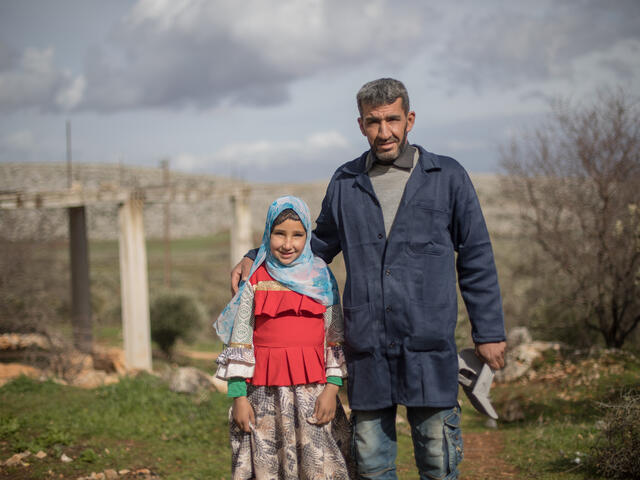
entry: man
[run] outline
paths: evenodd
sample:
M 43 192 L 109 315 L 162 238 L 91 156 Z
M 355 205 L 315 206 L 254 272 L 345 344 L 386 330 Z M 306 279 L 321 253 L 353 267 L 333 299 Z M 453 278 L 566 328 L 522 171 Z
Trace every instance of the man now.
M 365 84 L 358 93 L 359 125 L 371 148 L 360 157 L 339 167 L 330 181 L 312 239 L 312 251 L 329 263 L 342 250 L 348 275 L 343 296 L 349 401 L 352 412 L 358 471 L 361 478 L 382 480 L 395 479 L 396 438 L 395 421 L 397 404 L 405 405 L 411 427 L 416 463 L 422 479 L 456 479 L 462 452 L 457 395 L 458 364 L 454 334 L 457 317 L 456 277 L 469 314 L 477 354 L 495 370 L 504 366 L 505 334 L 500 293 L 490 240 L 473 186 L 463 167 L 451 158 L 429 153 L 420 146 L 408 144 L 407 137 L 415 122 L 415 112 L 410 111 L 408 94 L 403 84 L 395 79 L 380 79 Z M 237 285 L 241 269 L 245 276 L 252 262 L 245 258 L 232 272 L 232 283 Z

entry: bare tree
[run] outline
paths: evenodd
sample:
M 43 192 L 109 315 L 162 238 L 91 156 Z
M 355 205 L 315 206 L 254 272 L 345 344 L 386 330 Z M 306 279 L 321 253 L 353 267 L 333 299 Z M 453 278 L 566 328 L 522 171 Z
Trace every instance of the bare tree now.
M 578 326 L 585 326 L 601 334 L 608 347 L 621 347 L 640 322 L 640 107 L 625 91 L 605 91 L 587 106 L 565 101 L 552 103 L 552 112 L 545 123 L 531 135 L 519 138 L 501 152 L 501 161 L 506 173 L 503 184 L 504 193 L 520 205 L 525 235 L 539 246 L 542 253 L 555 267 L 563 291 L 557 292 L 577 315 Z

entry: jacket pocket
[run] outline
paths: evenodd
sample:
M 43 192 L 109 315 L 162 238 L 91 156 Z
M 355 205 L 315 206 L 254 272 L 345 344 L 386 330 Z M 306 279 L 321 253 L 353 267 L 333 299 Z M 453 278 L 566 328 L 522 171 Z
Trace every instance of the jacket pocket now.
M 409 238 L 409 253 L 417 254 L 436 255 L 443 255 L 447 250 L 447 245 L 451 243 L 448 227 L 449 221 L 449 214 L 443 211 L 430 208 L 423 204 L 416 204 L 413 209 L 413 217 L 411 223 Z
M 450 342 L 454 337 L 455 323 L 457 316 L 457 305 L 430 306 L 410 300 L 409 304 L 410 332 L 410 336 L 407 342 L 408 349 L 412 351 L 447 351 L 451 349 Z
M 373 352 L 376 342 L 375 325 L 373 316 L 371 314 L 370 304 L 366 303 L 355 307 L 344 307 L 344 320 L 345 342 L 346 346 L 353 351 L 359 353 L 369 353 Z
M 411 337 L 408 342 L 408 349 L 411 351 L 425 352 L 430 351 L 444 351 L 448 350 L 448 343 L 444 339 L 436 338 L 415 337 Z

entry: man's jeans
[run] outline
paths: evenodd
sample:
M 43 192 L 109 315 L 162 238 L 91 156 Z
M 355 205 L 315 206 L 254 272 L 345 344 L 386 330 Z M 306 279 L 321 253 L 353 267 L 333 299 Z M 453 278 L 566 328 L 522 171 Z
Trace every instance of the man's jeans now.
M 453 480 L 458 478 L 458 465 L 463 456 L 460 422 L 460 408 L 458 406 L 451 408 L 407 407 L 408 420 L 411 427 L 416 462 L 421 480 Z M 359 477 L 360 479 L 397 480 L 395 463 L 397 450 L 395 422 L 396 416 L 396 405 L 385 409 L 370 411 L 353 411 L 351 417 L 354 428 L 354 445 Z

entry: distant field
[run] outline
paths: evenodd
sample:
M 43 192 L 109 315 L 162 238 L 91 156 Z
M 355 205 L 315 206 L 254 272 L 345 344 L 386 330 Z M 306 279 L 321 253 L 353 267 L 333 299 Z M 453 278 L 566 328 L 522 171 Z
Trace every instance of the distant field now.
M 222 198 L 216 200 L 193 204 L 175 203 L 171 205 L 171 233 L 174 238 L 183 238 L 209 236 L 230 229 L 231 205 L 229 199 Z M 163 184 L 162 169 L 121 166 L 114 164 L 75 164 L 74 169 L 74 181 L 85 188 L 95 188 L 106 185 L 110 188 L 127 188 Z M 67 185 L 67 171 L 66 164 L 0 163 L 0 192 L 23 191 L 52 191 L 65 189 Z M 253 227 L 257 235 L 261 234 L 268 205 L 279 196 L 287 194 L 297 195 L 307 201 L 314 219 L 318 214 L 329 178 L 315 182 L 284 184 L 271 183 L 267 184 L 255 183 L 248 184 Z M 35 234 L 64 238 L 67 234 L 66 211 L 57 209 L 37 211 L 0 212 L 0 226 L 11 226 L 20 239 Z M 499 177 L 491 174 L 473 174 L 472 178 L 483 206 L 489 228 L 495 235 L 513 232 L 513 223 L 516 213 L 513 207 L 505 203 L 499 192 Z M 117 206 L 104 204 L 88 207 L 88 234 L 92 239 L 117 239 Z M 210 189 L 214 192 L 218 185 L 245 185 L 240 180 L 202 174 L 196 175 L 171 171 L 171 183 L 186 189 Z M 145 208 L 145 229 L 147 238 L 163 238 L 163 205 L 147 204 Z M 37 230 L 44 223 L 48 228 Z M 16 223 L 12 220 L 16 218 L 20 220 Z

